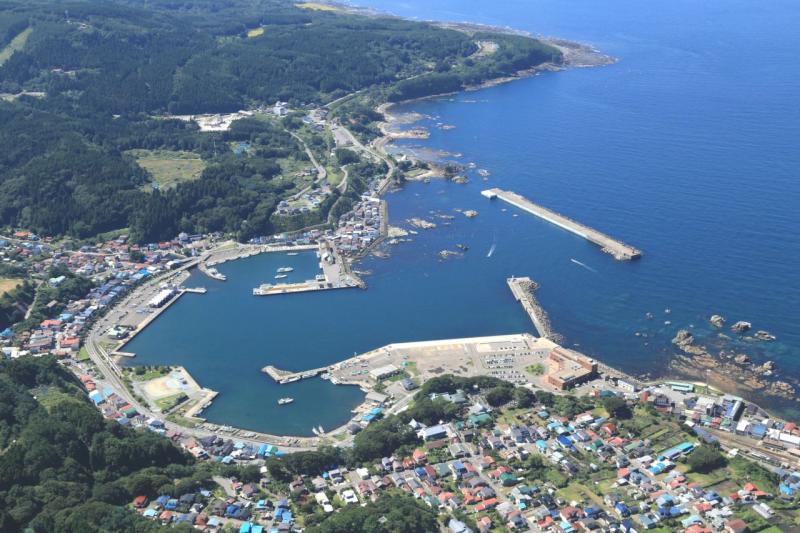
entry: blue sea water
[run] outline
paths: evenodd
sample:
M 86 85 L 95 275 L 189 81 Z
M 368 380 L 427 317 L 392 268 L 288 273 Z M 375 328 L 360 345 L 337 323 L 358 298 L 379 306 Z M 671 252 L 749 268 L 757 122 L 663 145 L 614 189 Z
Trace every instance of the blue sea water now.
M 370 288 L 265 298 L 252 297 L 249 290 L 268 279 L 284 259 L 271 254 L 221 265 L 229 281 L 191 280 L 210 289 L 207 295 L 187 295 L 125 348 L 138 354 L 137 363 L 184 363 L 200 383 L 223 393 L 205 414 L 210 420 L 274 433 L 309 434 L 312 424 L 329 428 L 345 421 L 362 393 L 316 380 L 279 387 L 257 370 L 267 364 L 292 369 L 316 367 L 389 342 L 532 331 L 531 324 L 504 284 L 508 275 L 529 275 L 540 283 L 539 299 L 568 344 L 630 372 L 662 373 L 674 351 L 669 341 L 678 329 L 692 326 L 697 336 L 716 343 L 706 318 L 717 312 L 732 321 L 746 320 L 777 335 L 776 343 L 730 343 L 724 348 L 749 353 L 757 361 L 773 359 L 784 376 L 800 378 L 800 282 L 798 276 L 800 216 L 800 105 L 796 102 L 800 80 L 800 3 L 783 0 L 767 3 L 737 0 L 651 2 L 564 0 L 413 0 L 409 1 L 365 0 L 359 3 L 408 17 L 489 23 L 586 42 L 619 59 L 616 65 L 546 74 L 488 89 L 411 104 L 404 109 L 428 115 L 429 140 L 399 142 L 401 150 L 421 149 L 463 154 L 458 160 L 492 172 L 486 183 L 475 172 L 466 186 L 446 182 L 414 183 L 388 196 L 391 224 L 409 227 L 405 220 L 419 215 L 439 224 L 412 237 L 415 241 L 388 248 L 390 259 L 368 258 L 357 268 L 374 272 L 366 278 Z M 581 239 L 478 193 L 489 186 L 509 189 L 643 249 L 643 260 L 621 264 Z M 463 257 L 441 260 L 437 252 L 460 244 L 470 247 Z M 286 394 L 297 398 L 293 406 L 277 408 L 275 401 Z M 466 219 L 456 208 L 480 211 L 475 219 Z M 796 416 L 794 406 L 782 403 L 783 412 Z M 455 129 L 439 130 L 436 123 L 455 125 Z M 452 222 L 435 215 L 454 215 Z

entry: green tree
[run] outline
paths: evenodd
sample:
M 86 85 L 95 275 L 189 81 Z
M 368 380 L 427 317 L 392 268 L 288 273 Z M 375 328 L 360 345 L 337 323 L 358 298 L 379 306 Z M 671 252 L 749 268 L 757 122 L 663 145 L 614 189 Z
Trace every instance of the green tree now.
M 694 472 L 703 473 L 708 473 L 726 465 L 726 459 L 717 448 L 705 445 L 702 445 L 695 449 L 689 456 L 687 463 Z

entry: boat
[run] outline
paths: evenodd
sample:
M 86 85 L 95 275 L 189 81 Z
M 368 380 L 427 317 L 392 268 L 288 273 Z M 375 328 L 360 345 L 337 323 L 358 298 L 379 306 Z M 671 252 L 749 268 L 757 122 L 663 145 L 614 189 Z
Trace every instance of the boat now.
M 316 428 L 318 432 L 319 435 L 321 435 L 325 433 L 323 428 L 321 425 Z
M 289 252 L 288 251 L 287 256 L 296 256 L 300 254 L 297 252 Z
M 281 267 L 277 269 L 278 274 L 279 273 L 285 273 L 292 272 L 294 269 L 291 267 Z
M 289 277 L 285 274 L 279 274 L 273 277 L 276 279 L 281 279 Z
M 290 397 L 286 397 L 278 400 L 278 404 L 281 405 L 286 405 L 291 403 L 295 400 L 294 399 Z

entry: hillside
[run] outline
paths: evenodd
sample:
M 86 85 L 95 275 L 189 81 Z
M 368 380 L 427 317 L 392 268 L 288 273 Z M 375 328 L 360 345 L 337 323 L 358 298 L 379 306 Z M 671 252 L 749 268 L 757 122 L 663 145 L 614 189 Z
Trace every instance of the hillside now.
M 181 482 L 186 486 L 200 486 L 205 476 L 191 466 L 191 459 L 166 439 L 150 432 L 135 431 L 103 418 L 88 401 L 76 378 L 50 357 L 37 359 L 29 358 L 0 362 L 0 531 L 20 531 L 28 525 L 36 531 L 145 531 L 158 529 L 154 524 L 144 522 L 119 507 L 138 493 L 155 493 L 163 486 Z
M 4 125 L 0 140 L 6 148 L 0 156 L 0 225 L 23 226 L 41 233 L 87 237 L 128 226 L 138 241 L 169 238 L 179 231 L 226 231 L 243 238 L 275 230 L 271 217 L 278 202 L 300 189 L 276 179 L 281 173 L 279 158 L 301 151 L 276 124 L 238 134 L 200 133 L 194 124 L 164 119 L 166 115 L 230 112 L 286 101 L 292 109 L 307 110 L 354 92 L 368 89 L 379 102 L 448 91 L 560 58 L 559 52 L 533 39 L 499 35 L 474 35 L 393 18 L 373 18 L 329 10 L 305 9 L 278 0 L 236 0 L 224 3 L 115 0 L 111 2 L 92 0 L 69 2 L 6 0 L 0 3 L 0 45 L 5 59 L 0 65 L 0 120 Z M 144 149 L 180 151 L 202 161 L 200 177 L 151 195 L 145 186 L 154 178 L 128 154 Z M 254 157 L 233 159 L 220 146 L 229 141 L 253 141 L 258 135 L 271 148 L 281 144 L 283 154 L 262 150 Z M 488 39 L 500 44 L 498 50 L 488 55 L 479 53 L 478 41 Z M 303 222 L 325 221 L 325 211 Z

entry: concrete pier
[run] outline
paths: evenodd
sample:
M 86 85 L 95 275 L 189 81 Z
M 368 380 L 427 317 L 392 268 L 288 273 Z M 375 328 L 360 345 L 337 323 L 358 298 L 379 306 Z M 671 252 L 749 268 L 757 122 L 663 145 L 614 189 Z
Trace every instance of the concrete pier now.
M 553 331 L 547 314 L 538 302 L 533 294 L 539 287 L 537 283 L 528 277 L 512 277 L 507 279 L 507 283 L 512 292 L 516 301 L 520 302 L 533 323 L 540 337 L 549 339 L 554 342 L 560 342 L 562 337 Z
M 289 294 L 325 290 L 339 289 L 359 287 L 366 288 L 366 284 L 356 275 L 352 272 L 349 265 L 334 246 L 329 246 L 324 243 L 320 243 L 318 252 L 322 274 L 315 279 L 297 283 L 271 284 L 267 283 L 253 289 L 253 294 L 257 296 L 266 296 L 282 294 Z
M 265 373 L 279 384 L 285 384 L 290 383 L 304 379 L 315 377 L 331 370 L 333 366 L 327 366 L 299 372 L 294 372 L 281 370 L 271 365 L 267 365 L 261 369 Z
M 596 230 L 534 203 L 520 195 L 513 192 L 495 188 L 482 191 L 482 195 L 490 199 L 498 198 L 516 207 L 536 216 L 600 246 L 603 251 L 613 256 L 616 260 L 627 261 L 639 258 L 643 255 L 641 251 L 625 243 Z

